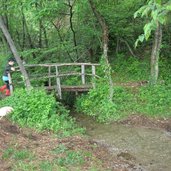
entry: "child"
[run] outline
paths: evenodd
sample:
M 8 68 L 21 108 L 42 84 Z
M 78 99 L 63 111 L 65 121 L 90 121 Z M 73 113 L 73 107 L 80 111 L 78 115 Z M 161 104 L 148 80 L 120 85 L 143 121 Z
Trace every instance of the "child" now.
M 8 96 L 10 96 L 10 87 L 8 75 L 10 73 L 13 71 L 15 71 L 15 68 L 13 66 L 15 62 L 15 59 L 14 58 L 10 58 L 8 61 L 8 63 L 6 67 L 2 78 L 5 83 L 6 84 L 1 87 L 0 88 L 0 92 L 4 92 L 5 90 L 5 95 Z

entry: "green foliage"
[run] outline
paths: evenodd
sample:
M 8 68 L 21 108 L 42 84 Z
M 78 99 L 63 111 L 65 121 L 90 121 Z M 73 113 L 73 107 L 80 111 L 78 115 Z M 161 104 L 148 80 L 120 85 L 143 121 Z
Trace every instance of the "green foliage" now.
M 22 160 L 29 159 L 33 158 L 33 154 L 29 152 L 29 151 L 24 149 L 22 150 L 16 150 L 12 148 L 9 148 L 7 149 L 3 152 L 2 159 L 6 160 L 7 159 L 12 158 L 16 160 Z
M 4 159 L 9 159 L 14 152 L 15 150 L 12 148 L 7 148 L 3 153 L 2 155 L 2 159 L 6 160 Z
M 126 82 L 131 81 L 144 80 L 148 80 L 150 71 L 150 65 L 148 61 L 146 59 L 142 60 L 138 59 L 139 58 L 129 57 L 124 57 L 126 56 L 122 54 L 118 54 L 114 61 L 113 62 L 112 67 L 113 65 L 113 76 L 114 82 L 119 81 Z
M 114 101 L 116 105 L 116 109 L 119 116 L 119 119 L 123 119 L 121 118 L 125 117 L 130 114 L 133 110 L 136 100 L 134 95 L 132 91 L 128 88 L 127 88 L 120 86 L 115 86 L 114 89 Z
M 84 160 L 83 161 L 83 157 L 81 153 L 82 152 L 76 151 L 78 152 L 72 151 L 67 151 L 66 154 L 67 155 L 63 157 L 59 157 L 57 160 L 58 165 L 61 166 L 71 165 L 75 165 L 78 164 L 76 165 L 83 164 Z
M 59 146 L 57 148 L 53 149 L 52 153 L 59 155 L 59 156 L 56 161 L 59 166 L 74 165 L 84 164 L 83 163 L 83 154 L 79 151 L 73 151 L 68 148 L 63 144 L 59 144 Z
M 33 158 L 33 155 L 27 150 L 18 150 L 13 154 L 13 158 L 16 160 L 22 160 L 30 158 Z
M 1 75 L 0 81 L 0 85 L 4 84 L 2 80 L 2 76 L 5 68 L 5 66 L 7 62 L 7 55 L 6 57 L 5 52 L 4 54 L 2 50 L 2 53 L 0 48 L 0 65 L 1 63 L 0 72 L 0 77 Z
M 163 57 L 161 57 L 159 63 L 160 72 L 159 75 L 159 79 L 167 85 L 171 84 L 171 73 L 170 75 L 171 71 L 171 63 L 170 59 L 171 58 L 167 59 Z
M 15 90 L 14 94 L 0 102 L 0 106 L 6 106 L 6 105 L 14 107 L 14 111 L 10 116 L 11 119 L 16 122 L 22 126 L 26 126 L 33 127 L 39 130 L 45 130 L 45 129 L 54 131 L 65 135 L 69 135 L 70 134 L 78 131 L 80 129 L 77 129 L 73 119 L 68 115 L 69 111 L 64 108 L 59 102 L 56 102 L 55 98 L 51 95 L 47 95 L 45 91 L 43 90 L 38 90 L 34 89 L 28 92 L 24 89 L 17 89 L 19 90 Z
M 167 20 L 168 15 L 170 11 L 170 3 L 166 2 L 159 1 L 153 0 L 149 0 L 147 4 L 143 6 L 138 10 L 134 13 L 134 18 L 135 18 L 139 15 L 141 15 L 141 17 L 147 17 L 150 21 L 147 22 L 144 27 L 144 34 L 140 36 L 139 37 L 135 43 L 135 46 L 137 46 L 139 41 L 142 42 L 143 42 L 145 38 L 145 40 L 148 40 L 150 36 L 152 31 L 154 31 L 157 27 L 158 23 L 165 25 Z
M 164 117 L 171 117 L 171 89 L 170 85 L 166 86 L 167 85 L 157 85 L 153 87 L 150 86 L 144 87 L 141 88 L 139 93 L 137 97 L 137 103 L 136 111 L 150 116 L 157 117 L 157 116 Z
M 83 95 L 77 99 L 76 103 L 76 107 L 79 112 L 82 112 L 93 117 L 97 119 L 97 121 L 102 122 L 110 121 L 112 119 L 118 119 L 119 116 L 116 115 L 116 105 L 111 101 L 110 101 L 108 96 L 109 88 L 108 84 L 105 79 L 101 79 L 96 84 L 96 88 L 91 90 L 90 91 L 87 95 Z
M 53 167 L 54 163 L 53 165 L 50 161 L 43 161 L 40 163 L 40 167 L 41 171 L 48 171 L 46 170 L 50 171 L 53 171 Z

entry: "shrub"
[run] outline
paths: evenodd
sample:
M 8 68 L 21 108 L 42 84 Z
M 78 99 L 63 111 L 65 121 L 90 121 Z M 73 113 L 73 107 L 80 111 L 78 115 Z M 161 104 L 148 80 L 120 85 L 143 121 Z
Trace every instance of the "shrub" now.
M 90 91 L 87 95 L 83 95 L 76 100 L 76 107 L 77 111 L 82 112 L 88 115 L 92 116 L 100 122 L 105 122 L 109 121 L 113 119 L 117 120 L 119 116 L 116 113 L 116 105 L 111 101 L 110 101 L 108 96 L 109 88 L 107 84 L 105 84 L 104 80 L 100 80 L 97 84 L 95 89 L 90 90 Z
M 114 60 L 112 66 L 113 64 L 113 68 L 114 72 L 117 76 L 116 78 L 116 75 L 113 79 L 117 81 L 124 81 L 124 82 L 140 80 L 145 80 L 149 79 L 150 68 L 149 61 L 145 60 L 147 59 L 141 60 L 137 58 L 131 57 L 126 57 L 126 56 L 122 54 L 118 54 L 116 58 Z
M 52 95 L 47 95 L 45 91 L 43 90 L 39 90 L 33 89 L 28 92 L 24 89 L 16 89 L 13 95 L 1 101 L 0 102 L 0 106 L 4 106 L 6 105 L 10 106 L 14 108 L 14 112 L 10 115 L 10 118 L 17 123 L 22 126 L 26 126 L 33 127 L 39 130 L 46 130 L 44 129 L 52 130 L 56 132 L 62 132 L 66 134 L 67 135 L 78 130 L 76 127 L 74 120 L 68 115 L 69 111 L 64 108 L 60 103 L 56 101 L 54 96 Z
M 164 85 L 158 85 L 154 86 L 149 86 L 140 88 L 140 91 L 137 98 L 138 98 L 137 105 L 138 106 L 136 110 L 141 113 L 143 113 L 150 116 L 170 117 L 171 115 L 171 88 L 168 84 L 168 86 Z

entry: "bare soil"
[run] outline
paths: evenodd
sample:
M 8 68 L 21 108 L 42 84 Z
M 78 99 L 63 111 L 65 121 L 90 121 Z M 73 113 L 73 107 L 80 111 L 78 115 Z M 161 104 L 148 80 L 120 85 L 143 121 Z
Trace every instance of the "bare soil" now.
M 128 118 L 122 121 L 119 122 L 122 124 L 135 126 L 142 127 L 151 128 L 162 129 L 168 132 L 171 132 L 171 119 L 166 119 L 162 118 L 164 119 L 158 118 L 150 118 L 146 116 L 142 115 L 130 115 Z
M 43 132 L 39 133 L 32 129 L 26 128 L 21 128 L 7 119 L 3 118 L 0 122 L 0 171 L 6 171 L 15 170 L 18 161 L 12 155 L 8 154 L 8 156 L 4 157 L 6 153 L 9 149 L 14 149 L 19 151 L 25 149 L 29 150 L 33 155 L 34 153 L 34 158 L 32 162 L 35 166 L 35 170 L 42 170 L 38 166 L 39 162 L 46 161 L 53 163 L 54 159 L 58 159 L 65 154 L 55 154 L 51 152 L 62 144 L 68 149 L 76 152 L 81 151 L 84 157 L 84 162 L 77 167 L 81 170 L 91 170 L 93 167 L 100 171 L 109 170 L 121 171 L 125 171 L 129 168 L 135 167 L 128 162 L 115 157 L 109 152 L 107 148 L 101 145 L 94 141 L 82 136 L 75 136 L 64 138 L 58 138 L 55 134 L 48 132 Z M 76 169 L 72 166 L 67 166 L 67 170 L 75 171 Z M 30 159 L 25 159 L 22 163 L 30 163 Z M 21 170 L 23 169 L 18 168 L 17 171 Z
M 55 154 L 51 152 L 55 149 L 59 147 L 62 143 L 67 149 L 77 152 L 78 151 L 82 151 L 84 158 L 84 162 L 77 167 L 81 170 L 91 170 L 93 167 L 100 171 L 108 170 L 117 171 L 130 171 L 134 170 L 135 166 L 130 162 L 130 156 L 126 157 L 122 157 L 126 159 L 124 161 L 120 156 L 114 157 L 108 149 L 108 148 L 98 143 L 93 140 L 91 140 L 84 136 L 75 136 L 64 138 L 59 138 L 54 134 L 50 132 L 43 132 L 39 133 L 32 129 L 26 128 L 21 128 L 7 119 L 3 118 L 0 122 L 0 171 L 8 171 L 13 170 L 13 168 L 17 162 L 13 157 L 9 156 L 8 158 L 4 158 L 4 153 L 10 148 L 14 148 L 12 149 L 19 150 L 26 149 L 33 153 L 36 159 L 34 162 L 36 170 L 40 170 L 37 163 L 39 163 L 42 161 L 48 161 L 52 163 L 55 159 L 59 159 L 61 156 L 61 154 Z M 152 128 L 163 129 L 170 132 L 171 130 L 171 119 L 151 119 L 147 117 L 139 115 L 133 115 L 125 120 L 120 122 L 122 124 L 147 127 Z M 76 169 L 72 166 L 67 166 L 67 169 L 73 171 Z M 24 162 L 29 163 L 29 160 L 25 160 Z M 90 154 L 92 155 L 85 155 Z

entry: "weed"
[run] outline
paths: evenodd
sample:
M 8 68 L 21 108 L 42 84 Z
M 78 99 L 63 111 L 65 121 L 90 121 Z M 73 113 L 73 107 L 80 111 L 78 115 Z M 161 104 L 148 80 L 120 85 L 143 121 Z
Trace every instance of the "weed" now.
M 15 150 L 13 148 L 9 148 L 7 149 L 3 152 L 2 159 L 9 159 L 11 157 Z
M 12 168 L 12 171 L 37 171 L 37 169 L 36 165 L 32 162 L 27 163 L 22 161 L 18 161 L 20 162 L 15 163 Z
M 66 146 L 63 144 L 58 144 L 60 145 L 56 148 L 52 150 L 54 151 L 51 151 L 55 154 L 58 154 L 66 152 L 68 150 Z
M 0 102 L 0 106 L 4 106 L 6 105 L 11 106 L 14 108 L 14 112 L 10 116 L 11 119 L 16 122 L 21 126 L 26 126 L 33 127 L 40 131 L 45 129 L 54 131 L 55 132 L 60 132 L 60 134 L 62 134 L 66 136 L 76 133 L 81 132 L 81 128 L 80 130 L 75 123 L 74 119 L 72 119 L 69 115 L 69 111 L 63 107 L 61 103 L 57 102 L 54 96 L 53 95 L 49 95 L 43 90 L 38 90 L 34 89 L 30 91 L 29 92 L 24 89 L 16 89 L 13 95 L 1 101 Z
M 76 165 L 83 164 L 84 160 L 83 157 L 79 151 L 78 152 L 72 151 L 67 151 L 66 154 L 66 156 L 58 158 L 57 160 L 57 164 L 61 166 L 72 165 Z
M 16 150 L 13 154 L 13 158 L 16 160 L 22 160 L 29 159 L 33 159 L 33 154 L 32 154 L 27 150 Z

